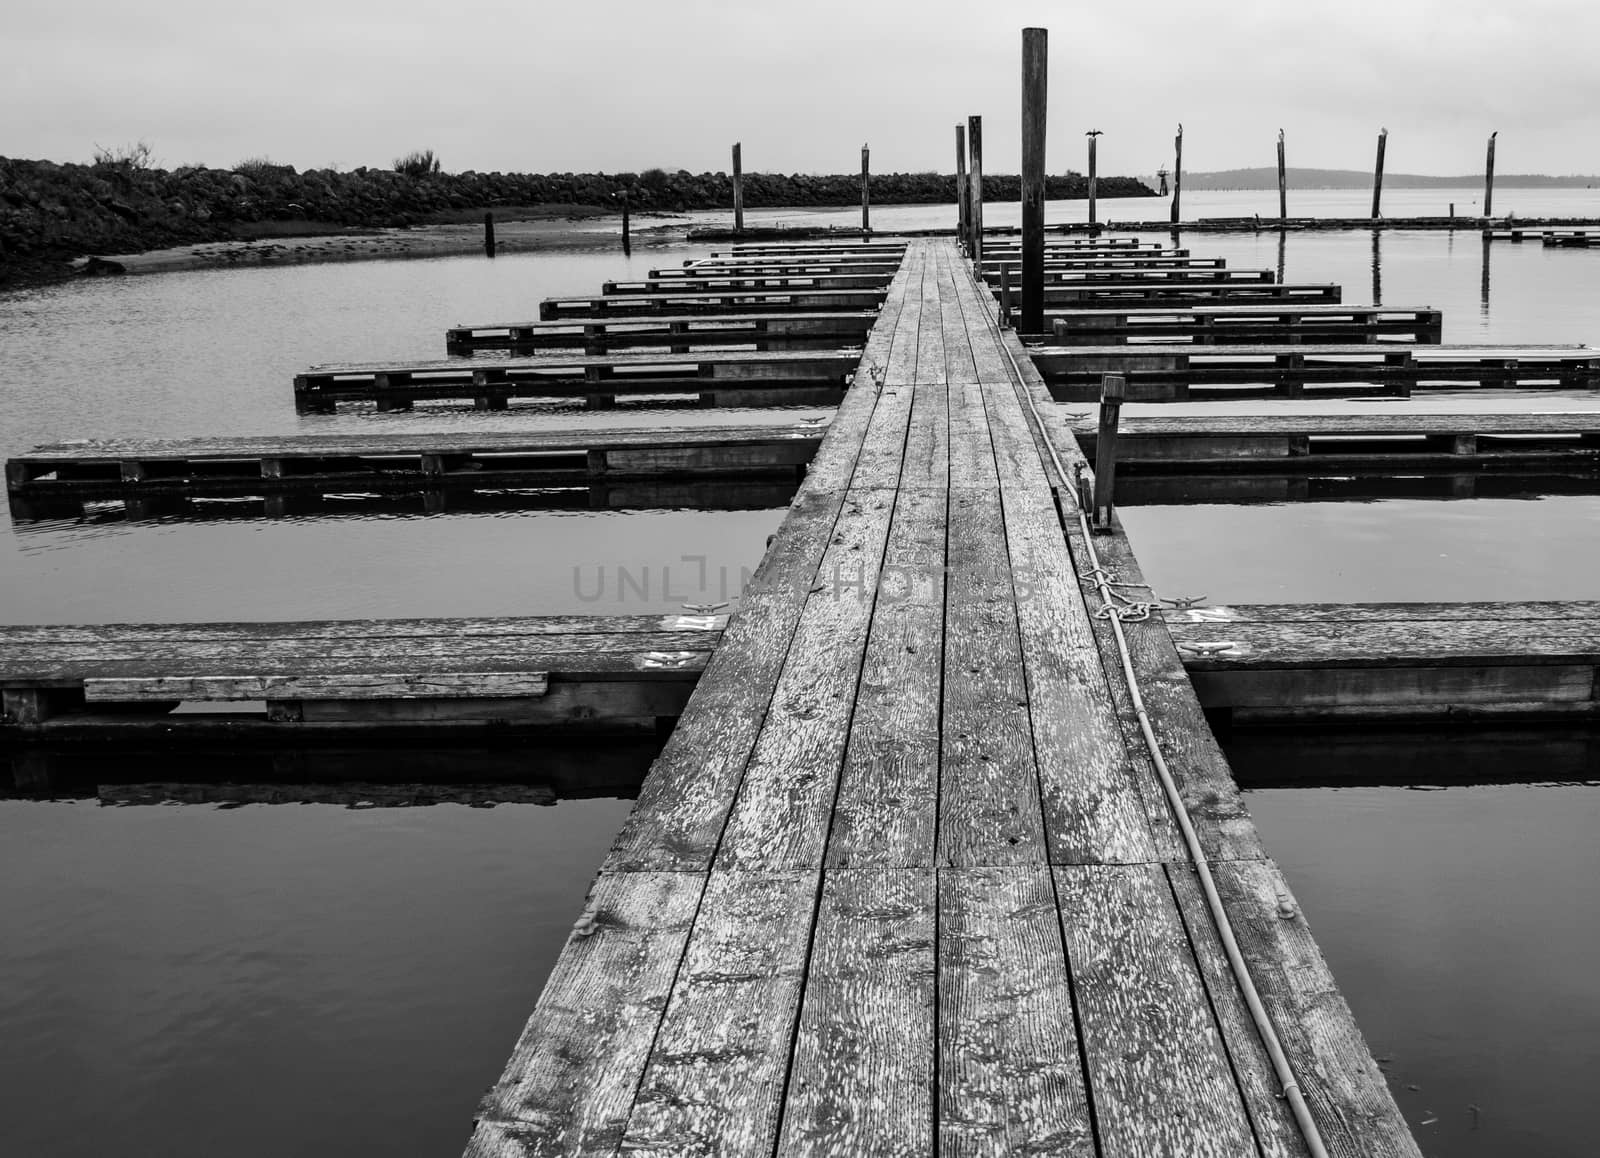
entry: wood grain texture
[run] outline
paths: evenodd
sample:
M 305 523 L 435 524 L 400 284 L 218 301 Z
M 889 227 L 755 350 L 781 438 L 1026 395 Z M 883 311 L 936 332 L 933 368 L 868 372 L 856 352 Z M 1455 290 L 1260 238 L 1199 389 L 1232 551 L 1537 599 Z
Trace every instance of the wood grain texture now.
M 1415 1158 L 1420 1152 L 1355 1021 L 1329 970 L 1288 885 L 1270 860 L 1217 865 L 1216 881 L 1255 983 L 1299 1080 L 1330 1154 L 1343 1158 L 1360 1155 Z
M 1089 1157 L 1097 1154 L 1079 1048 L 1078 1030 L 1051 880 L 1044 867 L 940 869 L 939 910 L 939 1151 L 955 1158 L 1042 1154 Z
M 1282 1095 L 1282 1087 L 1229 963 L 1193 865 L 1171 863 L 1164 868 L 1192 950 L 1255 1133 L 1262 1158 L 1301 1158 L 1310 1151 L 1290 1108 Z
M 820 866 L 829 829 L 895 497 L 891 490 L 849 491 L 803 611 L 721 842 L 715 863 L 726 868 L 802 868 Z
M 734 616 L 685 713 L 641 789 L 639 800 L 615 841 L 607 863 L 613 870 L 649 868 L 708 869 L 745 767 L 767 712 L 809 589 L 814 583 L 842 498 L 820 491 L 799 496 L 744 594 L 740 612 Z
M 936 888 L 931 869 L 830 869 L 825 876 L 778 1149 L 778 1155 L 872 1155 L 887 1158 L 918 1158 L 933 1152 Z
M 304 700 L 503 698 L 541 697 L 550 689 L 548 672 L 438 672 L 331 674 L 319 675 L 304 673 L 274 676 L 229 676 L 223 675 L 85 680 L 85 696 L 90 701 L 190 700 L 221 701 L 295 699 Z
M 951 490 L 949 503 L 948 564 L 944 650 L 943 732 L 938 851 L 940 865 L 968 866 L 1043 863 L 1046 852 L 1027 693 L 1018 633 L 1016 598 L 1010 573 L 999 491 L 984 488 Z
M 816 908 L 820 872 L 802 871 L 776 873 L 716 870 L 710 877 L 620 1148 L 623 1153 L 660 1158 L 689 1154 L 735 1158 L 774 1150 Z
M 484 1099 L 467 1153 L 474 1158 L 536 1158 L 616 1154 L 684 949 L 705 880 L 698 875 L 677 873 L 601 874 L 499 1081 Z
M 933 864 L 937 824 L 941 741 L 940 720 L 944 654 L 946 494 L 942 488 L 902 488 L 897 494 L 884 557 L 883 580 L 873 614 L 827 848 L 827 865 L 840 868 L 866 866 L 926 867 Z
M 1084 1046 L 1102 1155 L 1240 1158 L 1258 1151 L 1218 1029 L 1162 868 L 1156 865 L 1127 866 L 1059 866 L 1054 870 L 1062 924 L 1084 1036 Z

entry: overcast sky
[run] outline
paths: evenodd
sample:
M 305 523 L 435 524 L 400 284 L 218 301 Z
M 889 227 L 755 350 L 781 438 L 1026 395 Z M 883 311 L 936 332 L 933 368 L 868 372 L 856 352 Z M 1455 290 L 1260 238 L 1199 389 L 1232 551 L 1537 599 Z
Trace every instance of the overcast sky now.
M 869 141 L 875 171 L 953 169 L 953 125 L 971 112 L 985 116 L 987 169 L 1018 169 L 1020 28 L 1032 24 L 1050 29 L 1049 169 L 1084 168 L 1083 130 L 1101 128 L 1100 172 L 1143 175 L 1170 161 L 1175 123 L 1184 122 L 1186 171 L 1274 164 L 1277 128 L 1286 129 L 1290 165 L 1367 169 L 1379 126 L 1389 127 L 1388 172 L 1479 173 L 1488 132 L 1499 129 L 1498 172 L 1600 173 L 1600 71 L 1591 60 L 1600 29 L 1600 6 L 1539 0 L 1515 4 L 1426 0 L 1163 0 L 1080 3 L 823 0 L 789 3 L 658 0 L 438 4 L 437 0 L 6 0 L 7 67 L 0 74 L 0 155 L 87 161 L 94 146 L 149 140 L 160 163 L 227 166 L 261 154 L 299 167 L 383 165 L 412 148 L 433 147 L 448 170 L 726 170 L 730 142 L 742 140 L 746 170 L 850 172 Z

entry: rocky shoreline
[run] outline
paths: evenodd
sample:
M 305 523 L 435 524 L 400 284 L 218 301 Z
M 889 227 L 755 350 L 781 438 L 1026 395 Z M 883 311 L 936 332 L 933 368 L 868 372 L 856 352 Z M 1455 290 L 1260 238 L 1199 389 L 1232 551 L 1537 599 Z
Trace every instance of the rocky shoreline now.
M 86 165 L 0 158 L 0 287 L 57 280 L 87 269 L 108 274 L 129 268 L 128 256 L 189 249 L 237 254 L 189 264 L 230 264 L 258 260 L 336 260 L 343 256 L 399 256 L 393 251 L 466 252 L 473 246 L 466 236 L 485 211 L 494 211 L 501 244 L 518 244 L 502 223 L 544 223 L 561 232 L 571 220 L 617 213 L 625 196 L 635 214 L 723 208 L 730 204 L 729 179 L 724 173 L 514 174 L 465 172 L 410 175 L 379 169 L 299 171 L 260 160 L 229 170 L 189 167 L 168 171 L 115 160 Z M 743 177 L 748 208 L 848 206 L 860 202 L 859 176 L 750 173 Z M 954 202 L 954 179 L 951 175 L 889 173 L 872 177 L 873 200 L 885 205 Z M 1017 176 L 985 175 L 985 195 L 994 201 L 1018 200 L 1021 185 Z M 1100 178 L 1101 197 L 1155 196 L 1144 184 L 1128 178 Z M 1086 179 L 1070 174 L 1049 179 L 1047 197 L 1085 197 Z

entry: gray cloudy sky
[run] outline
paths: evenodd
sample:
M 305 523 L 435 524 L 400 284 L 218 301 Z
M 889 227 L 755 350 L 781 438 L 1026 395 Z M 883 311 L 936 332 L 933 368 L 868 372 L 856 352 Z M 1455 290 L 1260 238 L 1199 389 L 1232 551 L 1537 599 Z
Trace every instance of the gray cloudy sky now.
M 449 170 L 726 169 L 728 143 L 742 139 L 747 170 L 834 172 L 854 168 L 860 143 L 871 142 L 875 171 L 951 169 L 954 123 L 970 112 L 985 115 L 987 168 L 1017 171 L 1020 28 L 1034 24 L 1051 30 L 1050 168 L 1083 168 L 1083 129 L 1102 128 L 1101 172 L 1147 174 L 1169 160 L 1175 122 L 1184 122 L 1186 170 L 1273 164 L 1277 128 L 1287 129 L 1290 165 L 1367 168 L 1379 125 L 1390 128 L 1389 172 L 1476 173 L 1490 129 L 1499 129 L 1499 172 L 1600 173 L 1600 70 L 1593 63 L 1600 7 L 1573 2 L 1444 0 L 1160 0 L 1082 3 L 825 0 L 781 4 L 711 0 L 619 0 L 584 3 L 382 0 L 7 0 L 7 67 L 0 76 L 0 155 L 87 161 L 93 146 L 150 140 L 161 163 L 227 165 L 261 154 L 299 167 L 381 165 L 413 147 L 434 147 Z

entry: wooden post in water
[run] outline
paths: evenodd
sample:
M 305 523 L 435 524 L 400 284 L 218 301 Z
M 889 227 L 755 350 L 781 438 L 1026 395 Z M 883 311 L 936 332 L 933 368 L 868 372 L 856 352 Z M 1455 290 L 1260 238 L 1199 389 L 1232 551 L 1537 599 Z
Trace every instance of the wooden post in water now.
M 1284 130 L 1280 127 L 1277 143 L 1277 157 L 1280 212 L 1280 221 L 1287 221 L 1287 197 L 1285 136 Z
M 1021 194 L 1021 305 L 1019 329 L 1024 333 L 1037 334 L 1043 332 L 1045 153 L 1046 147 L 1047 63 L 1048 31 L 1042 28 L 1023 28 L 1022 33 L 1022 98 L 1021 121 L 1022 145 Z
M 1088 223 L 1092 226 L 1097 223 L 1096 205 L 1097 189 L 1097 162 L 1096 153 L 1097 137 L 1103 133 L 1099 130 L 1091 130 L 1086 133 L 1088 140 Z
M 625 256 L 631 256 L 630 202 L 630 196 L 628 190 L 623 190 L 621 194 L 622 204 L 622 248 Z
M 864 233 L 870 231 L 869 210 L 870 201 L 869 188 L 870 169 L 869 164 L 869 145 L 863 144 L 861 152 L 861 194 L 862 216 L 862 229 Z
M 485 212 L 484 217 L 484 247 L 486 255 L 491 258 L 496 256 L 496 245 L 493 212 Z
M 1103 375 L 1102 390 L 1095 454 L 1095 477 L 1093 501 L 1093 523 L 1097 529 L 1110 531 L 1114 506 L 1114 492 L 1118 429 L 1121 405 L 1125 397 L 1125 377 L 1118 375 Z
M 1382 128 L 1378 137 L 1376 157 L 1371 217 L 1377 220 L 1380 216 L 1380 207 L 1383 169 L 1387 135 L 1387 128 Z
M 958 123 L 955 127 L 956 151 L 956 176 L 957 222 L 958 239 L 963 249 L 969 244 L 969 215 L 966 126 Z
M 982 128 L 982 116 L 970 116 L 968 122 L 970 208 L 969 212 L 970 250 L 973 259 L 981 270 L 983 255 Z
M 742 233 L 744 227 L 741 143 L 735 142 L 732 147 L 732 176 L 733 192 L 734 226 L 736 232 Z
M 1175 161 L 1173 175 L 1171 213 L 1170 221 L 1176 225 L 1180 220 L 1183 126 L 1179 123 L 1175 140 Z
M 1489 136 L 1487 147 L 1484 207 L 1483 215 L 1485 219 L 1492 217 L 1492 206 L 1494 175 L 1495 151 L 1497 130 Z

